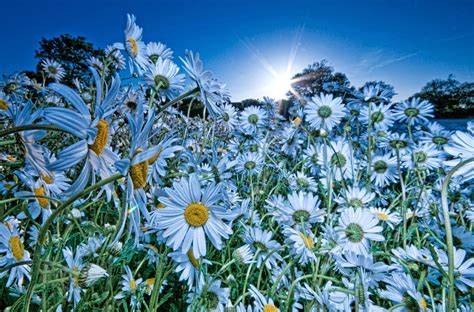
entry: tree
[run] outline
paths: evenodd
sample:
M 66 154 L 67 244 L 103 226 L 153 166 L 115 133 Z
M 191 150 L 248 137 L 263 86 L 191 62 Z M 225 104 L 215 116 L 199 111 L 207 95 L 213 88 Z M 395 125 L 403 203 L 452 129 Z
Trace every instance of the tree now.
M 421 91 L 415 94 L 414 97 L 419 97 L 432 103 L 435 107 L 435 118 L 467 118 L 474 115 L 474 83 L 467 82 L 462 83 L 455 79 L 452 74 L 446 79 L 435 79 L 429 82 L 423 87 Z
M 291 84 L 293 88 L 301 97 L 310 97 L 318 95 L 322 92 L 331 93 L 335 96 L 345 97 L 347 93 L 355 90 L 350 86 L 350 82 L 345 74 L 338 72 L 334 72 L 334 68 L 328 65 L 326 60 L 321 60 L 323 61 L 313 63 L 305 68 L 302 72 L 297 74 L 293 77 L 294 83 Z
M 87 62 L 92 56 L 100 59 L 105 56 L 104 50 L 95 48 L 92 43 L 87 42 L 85 38 L 80 36 L 74 37 L 68 34 L 64 34 L 60 36 L 50 39 L 43 38 L 39 43 L 40 47 L 35 52 L 35 58 L 40 59 L 36 67 L 38 73 L 41 69 L 41 61 L 45 59 L 50 59 L 59 62 L 64 68 L 66 72 L 66 75 L 62 82 L 63 84 L 71 85 L 74 78 L 78 79 L 81 81 L 85 81 L 90 72 L 88 68 L 90 66 Z

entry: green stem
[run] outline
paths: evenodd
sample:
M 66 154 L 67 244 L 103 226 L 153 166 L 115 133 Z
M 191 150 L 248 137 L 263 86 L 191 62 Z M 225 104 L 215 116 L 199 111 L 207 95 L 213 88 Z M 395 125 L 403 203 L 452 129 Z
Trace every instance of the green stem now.
M 17 143 L 16 142 L 16 140 L 14 139 L 10 140 L 8 140 L 0 142 L 0 146 L 8 145 L 13 144 Z
M 121 173 L 116 173 L 108 178 L 100 181 L 97 183 L 72 196 L 57 208 L 44 223 L 39 232 L 37 242 L 43 242 L 48 229 L 59 214 L 63 212 L 67 208 L 78 199 L 83 196 L 91 193 L 97 189 L 122 177 Z M 23 307 L 23 312 L 28 312 L 30 307 L 34 286 L 38 278 L 39 272 L 39 268 L 41 260 L 41 244 L 36 244 L 33 254 L 33 262 L 31 272 L 31 280 L 24 300 Z
M 448 301 L 447 310 L 451 311 L 455 310 L 456 305 L 455 292 L 455 288 L 454 281 L 455 283 L 454 272 L 454 251 L 452 231 L 451 227 L 448 204 L 447 195 L 449 183 L 453 175 L 462 167 L 470 163 L 474 163 L 474 157 L 461 162 L 457 165 L 448 173 L 443 182 L 441 193 L 441 202 L 443 213 L 445 230 L 446 234 L 446 240 L 448 259 L 448 280 L 449 284 Z
M 400 151 L 397 147 L 396 151 L 397 159 L 397 166 L 399 177 L 402 193 L 401 212 L 403 219 L 403 247 L 406 248 L 407 242 L 407 227 L 406 208 L 407 201 L 406 192 L 406 188 L 403 179 L 403 177 L 400 164 L 401 160 L 400 155 Z M 413 218 L 415 217 L 414 215 Z
M 0 273 L 7 271 L 12 268 L 23 265 L 28 265 L 32 263 L 32 261 L 28 260 L 24 260 L 26 261 L 20 261 L 13 263 L 9 265 L 3 266 L 5 267 L 0 268 Z
M 231 264 L 235 263 L 235 261 L 237 260 L 233 259 L 232 260 L 223 265 L 219 271 L 218 271 L 216 275 L 220 275 L 221 273 L 225 272 L 225 268 L 226 270 Z
M 163 112 L 164 111 L 169 107 L 182 100 L 192 95 L 196 94 L 199 90 L 198 86 L 197 88 L 196 86 L 195 88 L 188 91 L 178 96 L 161 107 L 159 112 Z
M 0 131 L 0 137 L 2 137 L 10 134 L 24 131 L 35 130 L 44 130 L 59 131 L 68 133 L 67 132 L 67 131 L 52 125 L 36 124 L 32 124 L 30 125 L 22 125 L 14 127 L 13 127 Z
M 282 278 L 291 267 L 294 263 L 292 259 L 282 271 L 278 277 L 277 278 L 272 288 L 271 289 L 270 293 L 270 297 L 271 299 L 274 295 L 276 289 Z
M 236 305 L 241 299 L 244 304 L 245 304 L 245 299 L 246 289 L 248 281 L 253 265 L 257 258 L 260 250 L 257 250 L 253 258 L 253 261 L 251 262 L 247 271 L 243 286 L 242 296 L 237 300 Z M 264 264 L 265 263 L 260 264 L 263 266 Z

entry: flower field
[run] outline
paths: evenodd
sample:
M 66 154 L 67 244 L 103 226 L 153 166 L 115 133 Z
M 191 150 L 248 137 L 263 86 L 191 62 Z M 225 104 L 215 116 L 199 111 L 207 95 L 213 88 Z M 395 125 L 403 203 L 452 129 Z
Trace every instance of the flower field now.
M 66 84 L 62 81 L 68 70 L 54 60 L 42 61 L 43 81 L 36 81 L 17 73 L 0 82 L 0 309 L 7 311 L 338 311 L 471 311 L 474 307 L 474 123 L 461 131 L 450 131 L 432 120 L 434 108 L 429 102 L 416 98 L 392 104 L 392 93 L 375 84 L 341 98 L 327 91 L 310 97 L 295 96 L 286 117 L 282 116 L 280 102 L 267 98 L 253 106 L 241 107 L 232 104 L 225 86 L 204 67 L 199 54 L 188 51 L 179 58 L 162 43 L 144 42 L 134 16 L 129 14 L 123 42 L 107 46 L 104 59 L 90 58 L 89 80 Z

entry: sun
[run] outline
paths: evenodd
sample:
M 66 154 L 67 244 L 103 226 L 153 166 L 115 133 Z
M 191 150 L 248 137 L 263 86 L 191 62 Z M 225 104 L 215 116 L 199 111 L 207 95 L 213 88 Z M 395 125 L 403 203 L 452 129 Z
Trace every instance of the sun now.
M 287 92 L 292 90 L 292 81 L 291 77 L 289 73 L 286 73 L 282 74 L 276 74 L 272 75 L 274 76 L 272 81 L 268 87 L 268 95 L 273 98 L 278 100 L 279 99 L 285 98 Z

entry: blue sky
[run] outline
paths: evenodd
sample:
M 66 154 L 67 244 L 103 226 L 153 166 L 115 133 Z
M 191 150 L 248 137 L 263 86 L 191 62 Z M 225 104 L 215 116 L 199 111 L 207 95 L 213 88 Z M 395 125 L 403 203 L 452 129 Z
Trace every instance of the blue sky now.
M 35 67 L 34 51 L 42 37 L 48 38 L 65 33 L 83 36 L 100 48 L 123 39 L 123 31 L 126 21 L 126 13 L 135 13 L 139 25 L 144 27 L 144 41 L 161 41 L 173 49 L 176 56 L 182 56 L 186 48 L 200 53 L 206 67 L 212 70 L 217 78 L 227 83 L 234 100 L 260 97 L 269 92 L 266 88 L 274 78 L 266 68 L 270 66 L 280 73 L 285 72 L 291 54 L 295 58 L 289 73 L 294 74 L 313 61 L 325 59 L 338 71 L 345 72 L 353 84 L 359 86 L 369 80 L 383 80 L 393 85 L 399 94 L 396 99 L 403 99 L 417 91 L 428 81 L 435 78 L 446 78 L 451 72 L 460 80 L 474 81 L 474 29 L 472 21 L 474 14 L 474 1 L 384 1 L 380 0 L 364 1 L 240 1 L 234 0 L 208 1 L 134 1 L 110 0 L 45 1 L 0 1 L 2 16 L 0 59 L 0 74 Z

